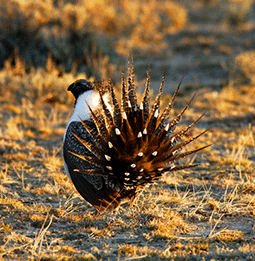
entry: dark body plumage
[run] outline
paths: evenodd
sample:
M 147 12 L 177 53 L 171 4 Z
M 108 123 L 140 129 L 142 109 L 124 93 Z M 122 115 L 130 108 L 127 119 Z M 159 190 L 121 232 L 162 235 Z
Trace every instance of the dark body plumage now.
M 205 132 L 193 137 L 186 137 L 188 132 L 200 119 L 203 115 L 193 123 L 181 131 L 174 133 L 176 127 L 190 103 L 174 118 L 169 121 L 169 114 L 178 91 L 178 87 L 165 109 L 159 113 L 164 77 L 157 96 L 151 108 L 149 104 L 149 97 L 150 75 L 148 71 L 145 89 L 141 102 L 138 106 L 134 83 L 134 74 L 133 67 L 129 65 L 127 81 L 122 73 L 122 97 L 120 103 L 116 97 L 111 80 L 106 84 L 101 83 L 93 84 L 85 80 L 79 80 L 69 86 L 68 90 L 72 91 L 76 99 L 75 106 L 81 106 L 82 101 L 87 112 L 80 116 L 79 111 L 76 107 L 67 127 L 64 139 L 64 159 L 66 172 L 80 194 L 89 202 L 99 210 L 116 208 L 124 198 L 133 199 L 139 190 L 148 184 L 156 181 L 166 172 L 189 168 L 197 165 L 174 165 L 175 162 L 204 148 L 184 152 L 180 150 Z M 92 98 L 85 95 L 88 91 L 96 97 L 96 101 L 92 104 Z

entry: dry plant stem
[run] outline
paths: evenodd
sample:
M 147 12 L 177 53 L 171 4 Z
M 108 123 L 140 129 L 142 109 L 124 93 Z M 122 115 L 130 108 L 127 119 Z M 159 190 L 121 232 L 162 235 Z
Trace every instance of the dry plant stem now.
M 47 215 L 41 228 L 38 234 L 35 236 L 34 243 L 32 250 L 32 254 L 35 255 L 40 255 L 41 253 L 42 245 L 44 240 L 46 240 L 47 243 L 46 233 L 50 226 L 51 226 L 53 219 L 54 216 L 52 214 L 49 220 L 49 222 L 47 226 L 45 228 L 45 225 L 48 219 L 49 215 L 49 213 L 47 213 Z

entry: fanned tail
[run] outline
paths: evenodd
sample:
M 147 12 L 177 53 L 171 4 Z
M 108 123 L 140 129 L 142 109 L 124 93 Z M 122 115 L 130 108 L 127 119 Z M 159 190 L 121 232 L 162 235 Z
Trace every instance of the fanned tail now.
M 204 146 L 200 148 L 182 152 L 180 151 L 208 131 L 206 130 L 193 137 L 186 137 L 188 133 L 201 119 L 205 113 L 187 127 L 175 133 L 175 129 L 184 114 L 189 107 L 195 96 L 194 94 L 190 100 L 177 116 L 169 121 L 169 115 L 181 84 L 182 79 L 171 99 L 164 110 L 160 114 L 160 103 L 163 91 L 163 86 L 165 79 L 165 72 L 158 93 L 151 108 L 150 107 L 150 64 L 148 67 L 146 84 L 141 103 L 138 107 L 137 97 L 135 89 L 135 78 L 133 62 L 128 64 L 128 69 L 127 80 L 124 76 L 124 71 L 122 68 L 121 83 L 121 90 L 122 94 L 121 101 L 118 101 L 110 77 L 108 82 L 111 101 L 112 106 L 109 108 L 104 99 L 103 93 L 100 93 L 100 115 L 88 106 L 91 114 L 91 118 L 96 128 L 95 130 L 88 127 L 86 123 L 82 122 L 84 127 L 91 137 L 92 142 L 85 141 L 73 133 L 73 135 L 78 139 L 85 149 L 91 152 L 91 156 L 80 155 L 70 152 L 94 167 L 92 168 L 75 170 L 78 175 L 101 175 L 105 180 L 110 189 L 119 192 L 111 198 L 117 204 L 123 198 L 134 198 L 138 190 L 147 184 L 153 182 L 161 177 L 163 173 L 185 169 L 197 166 L 199 164 L 181 165 L 175 165 L 176 162 L 184 158 L 200 151 L 211 145 Z

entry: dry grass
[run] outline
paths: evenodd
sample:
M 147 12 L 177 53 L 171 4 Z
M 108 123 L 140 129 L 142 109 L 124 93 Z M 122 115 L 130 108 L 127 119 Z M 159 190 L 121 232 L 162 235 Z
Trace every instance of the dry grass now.
M 184 117 L 182 124 L 188 124 L 207 110 L 209 111 L 193 131 L 194 135 L 212 126 L 212 129 L 191 146 L 196 148 L 210 143 L 214 144 L 202 153 L 185 160 L 191 163 L 199 161 L 202 165 L 192 170 L 166 174 L 158 183 L 144 189 L 132 204 L 125 203 L 114 211 L 106 211 L 100 214 L 79 196 L 65 174 L 62 161 L 62 139 L 73 104 L 73 96 L 66 91 L 67 86 L 78 78 L 97 79 L 107 79 L 108 71 L 116 73 L 119 81 L 119 66 L 111 64 L 109 56 L 103 55 L 95 47 L 99 43 L 106 52 L 124 54 L 132 52 L 137 56 L 155 53 L 177 47 L 166 41 L 166 37 L 184 28 L 188 21 L 188 9 L 184 9 L 184 1 L 130 0 L 121 1 L 107 0 L 55 0 L 36 1 L 14 0 L 0 0 L 0 23 L 6 25 L 0 27 L 1 38 L 0 103 L 0 259 L 7 260 L 198 260 L 255 260 L 255 136 L 254 117 L 255 113 L 254 52 L 243 52 L 233 60 L 229 83 L 223 86 L 201 87 L 191 107 Z M 217 26 L 241 31 L 250 27 L 248 20 L 254 0 L 196 0 L 190 9 L 195 9 L 204 6 L 217 10 Z M 188 24 L 188 34 L 180 41 L 180 49 L 183 41 L 189 45 L 214 46 L 219 38 L 208 35 L 189 36 L 195 25 Z M 193 93 L 195 85 L 181 91 L 174 108 L 175 115 L 181 110 Z M 231 55 L 231 45 L 226 44 L 219 47 L 222 52 Z M 169 95 L 162 99 L 167 102 Z
M 244 1 L 240 0 L 228 0 L 227 2 L 228 20 L 231 25 L 235 26 L 239 26 L 246 22 L 249 14 L 251 12 L 252 6 L 254 3 L 254 1 L 252 0 L 248 0 Z
M 187 160 L 205 163 L 196 169 L 167 175 L 161 181 L 143 191 L 131 206 L 125 204 L 115 211 L 109 211 L 99 214 L 86 202 L 80 198 L 64 173 L 61 153 L 63 133 L 70 114 L 73 101 L 66 91 L 67 84 L 84 75 L 75 75 L 71 73 L 60 73 L 56 66 L 53 70 L 32 69 L 26 74 L 22 60 L 13 67 L 7 62 L 5 68 L 0 71 L 1 96 L 0 152 L 0 254 L 2 259 L 7 260 L 120 260 L 136 259 L 145 260 L 185 260 L 189 259 L 198 260 L 202 258 L 218 260 L 225 259 L 241 260 L 250 255 L 254 257 L 255 177 L 254 173 L 255 127 L 249 123 L 254 111 L 254 86 L 237 86 L 230 85 L 217 92 L 207 88 L 201 90 L 191 108 L 187 113 L 183 123 L 192 121 L 205 110 L 209 108 L 209 112 L 194 130 L 194 134 L 209 127 L 213 127 L 194 147 L 211 142 L 215 144 L 205 152 Z M 184 97 L 178 98 L 176 112 L 188 101 L 189 91 Z
M 187 21 L 187 12 L 181 5 L 170 1 L 160 1 L 160 5 L 158 0 L 143 1 L 123 1 L 122 7 L 126 16 L 127 16 L 126 20 L 130 27 L 130 20 L 132 25 L 129 29 L 129 34 L 119 38 L 117 45 L 117 53 L 127 55 L 130 51 L 138 55 L 140 53 L 157 53 L 161 50 L 167 47 L 167 43 L 164 40 L 165 35 L 176 32 L 184 27 Z
M 255 82 L 255 75 L 254 77 L 255 71 L 254 61 L 255 57 L 255 51 L 248 51 L 238 55 L 235 59 L 235 75 L 234 82 L 240 83 L 247 82 L 252 84 L 253 86 Z
M 45 66 L 48 53 L 52 53 L 53 59 L 63 66 L 68 70 L 72 69 L 73 63 L 82 70 L 90 70 L 87 66 L 88 53 L 91 53 L 93 48 L 97 46 L 107 52 L 115 52 L 126 55 L 133 51 L 134 52 L 147 54 L 151 52 L 157 53 L 168 46 L 164 39 L 166 35 L 180 30 L 185 26 L 187 19 L 187 12 L 183 6 L 173 1 L 145 0 L 136 1 L 132 0 L 119 1 L 115 0 L 79 0 L 75 1 L 69 0 L 65 1 L 59 0 L 32 1 L 16 0 L 0 0 L 0 23 L 7 26 L 0 26 L 1 35 L 5 43 L 2 47 L 0 57 L 2 61 L 9 57 L 17 48 L 25 59 L 27 64 L 33 63 L 35 65 Z
M 208 7 L 213 8 L 218 8 L 216 9 L 215 9 L 221 17 L 220 21 L 232 27 L 243 28 L 244 28 L 248 25 L 247 23 L 253 11 L 253 8 L 254 0 L 245 0 L 247 1 L 239 0 L 200 0 L 200 3 L 201 2 Z

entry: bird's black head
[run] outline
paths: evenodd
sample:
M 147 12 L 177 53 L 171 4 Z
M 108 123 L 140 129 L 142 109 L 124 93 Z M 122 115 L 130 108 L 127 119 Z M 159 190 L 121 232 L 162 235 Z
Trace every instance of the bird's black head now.
M 69 86 L 67 90 L 70 91 L 71 91 L 77 101 L 77 99 L 78 97 L 85 92 L 89 90 L 92 90 L 93 88 L 93 87 L 92 83 L 84 79 L 80 79 L 76 81 Z

